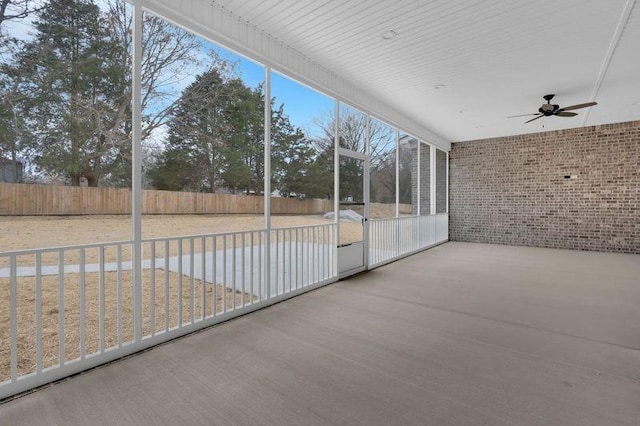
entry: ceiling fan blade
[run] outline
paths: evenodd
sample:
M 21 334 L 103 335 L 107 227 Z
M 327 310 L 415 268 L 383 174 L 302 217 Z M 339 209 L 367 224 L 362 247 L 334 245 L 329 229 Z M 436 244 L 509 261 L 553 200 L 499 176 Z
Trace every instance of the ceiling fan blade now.
M 525 122 L 525 124 L 538 119 L 544 117 L 544 115 L 540 114 L 540 115 Z
M 571 117 L 576 116 L 579 114 L 572 112 L 567 112 L 561 111 L 557 113 L 553 115 L 555 115 L 563 117 Z
M 579 104 L 571 106 L 561 108 L 557 111 L 565 111 L 578 109 L 592 106 L 597 105 L 597 102 L 589 102 L 587 103 Z
M 525 114 L 519 115 L 509 116 L 506 118 L 513 118 L 526 116 L 539 115 L 541 114 L 539 113 L 534 113 L 530 114 Z

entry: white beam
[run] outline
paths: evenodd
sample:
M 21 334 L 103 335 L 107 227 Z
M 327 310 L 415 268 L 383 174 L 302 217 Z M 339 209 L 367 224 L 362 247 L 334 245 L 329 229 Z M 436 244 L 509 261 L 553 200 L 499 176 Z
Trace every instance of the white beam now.
M 271 251 L 270 247 L 271 241 L 271 71 L 270 67 L 265 67 L 265 84 L 264 107 L 264 198 L 264 222 L 266 231 L 265 268 L 265 281 L 266 285 L 267 299 L 271 297 L 270 293 L 271 283 Z
M 143 12 L 140 4 L 136 2 L 133 6 L 132 51 L 132 182 L 132 237 L 133 243 L 132 264 L 132 272 L 134 291 L 134 339 L 137 343 L 141 342 L 142 336 L 142 172 L 141 159 L 142 151 L 141 147 L 142 135 L 142 106 L 141 101 L 142 79 L 141 71 L 142 61 Z

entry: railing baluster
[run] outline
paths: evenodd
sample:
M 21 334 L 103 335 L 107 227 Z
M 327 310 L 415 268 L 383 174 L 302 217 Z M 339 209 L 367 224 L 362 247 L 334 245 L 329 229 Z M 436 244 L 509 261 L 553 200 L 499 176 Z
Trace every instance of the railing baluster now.
M 387 234 L 387 238 L 389 245 L 390 248 L 389 255 L 388 259 L 394 258 L 396 249 L 395 240 L 394 236 L 392 232 L 393 224 L 391 220 L 389 220 L 386 224 Z
M 391 246 L 388 241 L 387 230 L 388 220 L 387 222 L 386 220 L 381 222 L 381 239 L 383 251 L 381 253 L 381 261 L 385 261 L 388 259 L 389 253 Z
M 201 238 L 201 280 L 202 306 L 201 317 L 203 321 L 206 317 L 206 239 L 203 235 Z
M 65 359 L 65 341 L 64 318 L 64 283 L 65 279 L 64 268 L 65 263 L 63 250 L 59 250 L 58 255 L 58 327 L 59 357 L 59 365 L 64 367 Z
M 293 259 L 292 250 L 292 230 L 290 227 L 288 234 L 289 234 L 288 238 L 289 238 L 288 244 L 289 250 L 288 264 L 289 268 L 288 267 L 289 281 L 289 292 L 293 291 L 294 288 L 292 268 Z
M 156 298 L 156 282 L 155 278 L 156 270 L 156 242 L 152 240 L 151 244 L 149 273 L 150 283 L 150 335 L 155 337 L 155 324 L 156 316 L 155 312 Z
M 407 240 L 406 225 L 406 221 L 403 217 L 399 222 L 399 226 L 401 227 L 399 234 L 400 241 L 399 245 L 401 249 L 399 255 L 404 255 L 407 251 Z
M 286 294 L 287 292 L 286 286 L 287 282 L 286 276 L 287 274 L 286 259 L 287 261 L 287 251 L 286 230 L 281 228 L 282 238 L 282 260 L 281 258 L 282 264 L 282 294 Z
M 241 236 L 242 253 L 241 262 L 241 276 L 242 296 L 241 307 L 245 307 L 245 292 L 246 294 L 245 287 L 245 249 L 246 251 L 245 243 L 246 245 L 245 237 L 245 233 L 243 232 L 242 231 Z
M 99 349 L 100 353 L 104 353 L 105 347 L 105 272 L 104 268 L 105 252 L 105 247 L 100 245 L 99 252 Z
M 279 289 L 279 276 L 278 272 L 279 268 L 279 239 L 278 235 L 279 233 L 277 229 L 275 231 L 275 237 L 276 241 L 275 246 L 275 275 L 274 273 L 275 281 L 275 296 L 279 295 L 278 291 Z
M 165 333 L 168 332 L 170 325 L 170 277 L 169 273 L 170 269 L 170 242 L 167 238 L 164 242 L 164 307 Z
M 133 274 L 135 267 L 133 264 L 133 256 L 130 257 L 132 265 L 132 278 L 129 287 L 130 303 L 131 311 L 131 341 L 135 342 L 136 328 L 136 320 L 135 318 L 137 314 L 136 311 L 136 286 L 133 280 Z M 143 306 L 143 301 L 141 298 L 140 303 L 140 318 L 142 318 Z M 127 244 L 130 246 L 132 255 L 134 250 L 136 246 Z M 142 321 L 140 321 L 140 336 L 142 329 Z M 119 271 L 123 271 L 121 267 L 118 267 Z M 142 287 L 142 279 L 140 279 L 140 284 Z M 142 250 L 142 244 L 140 244 L 140 250 Z M 142 291 L 140 291 L 140 298 L 142 295 Z M 142 254 L 140 258 L 142 261 Z
M 301 237 L 302 243 L 300 259 L 301 267 L 301 276 L 300 280 L 301 284 L 301 288 L 306 286 L 305 273 L 305 247 L 307 244 L 305 237 L 305 228 L 300 228 L 301 233 Z
M 85 248 L 80 248 L 79 283 L 79 307 L 80 311 L 79 326 L 80 327 L 79 334 L 80 338 L 79 347 L 81 361 L 85 359 L 86 353 L 86 295 L 85 291 L 86 281 L 85 271 L 86 257 Z
M 378 222 L 372 221 L 371 224 L 370 232 L 372 236 L 371 240 L 370 251 L 370 256 L 372 260 L 371 263 L 375 265 L 378 261 L 378 254 L 379 250 L 378 249 L 379 243 L 378 228 L 379 230 Z
M 17 275 L 16 256 L 11 254 L 10 259 L 10 374 L 12 383 L 16 383 L 18 374 L 17 367 L 18 352 L 17 343 L 18 338 L 17 333 Z
M 323 225 L 320 229 L 321 230 L 322 238 L 321 244 L 322 254 L 321 258 L 322 272 L 321 280 L 324 281 L 327 279 L 326 262 L 327 264 L 326 257 L 326 226 Z
M 181 327 L 183 322 L 182 313 L 183 297 L 182 293 L 183 289 L 183 261 L 182 246 L 183 242 L 182 238 L 177 238 L 178 250 L 178 293 L 177 298 L 178 302 L 177 309 L 177 327 Z
M 118 244 L 116 256 L 117 260 L 117 323 L 117 341 L 118 347 L 122 347 L 123 308 L 122 303 L 122 255 L 121 244 Z
M 190 282 L 189 280 L 190 304 L 190 321 L 193 325 L 195 321 L 195 305 L 196 307 L 195 298 L 195 261 L 194 257 L 195 243 L 194 238 L 190 238 L 189 241 L 189 274 Z
M 407 242 L 408 244 L 407 232 L 406 228 L 407 222 L 405 218 L 402 218 L 399 224 L 401 228 L 401 232 L 399 232 L 399 235 L 400 241 L 399 245 L 401 248 L 399 255 L 400 256 L 401 256 L 407 253 Z
M 386 227 L 387 221 L 381 220 L 379 223 L 380 245 L 379 262 L 382 262 L 386 260 L 388 251 L 386 235 Z
M 232 297 L 232 306 L 234 311 L 236 308 L 236 295 L 237 289 L 236 284 L 236 277 L 237 273 L 236 268 L 236 249 L 237 251 L 236 244 L 236 234 L 231 234 L 232 240 L 232 290 L 233 288 Z
M 334 239 L 335 235 L 334 233 L 333 226 L 327 225 L 327 229 L 329 237 L 329 263 L 330 265 L 329 274 L 332 278 L 334 276 L 333 273 L 335 267 L 334 264 L 334 255 L 337 248 L 337 243 Z
M 222 312 L 225 313 L 227 312 L 227 260 L 226 245 L 227 237 L 225 234 L 223 237 L 223 275 L 222 302 L 223 300 Z
M 316 263 L 316 235 L 315 230 L 316 230 L 315 226 L 310 228 L 311 234 L 311 265 L 310 263 L 311 269 L 311 282 L 312 284 L 316 282 L 316 268 L 317 270 Z
M 321 245 L 321 233 L 322 229 L 319 225 L 314 227 L 316 253 L 316 257 L 314 262 L 315 266 L 315 272 L 316 282 L 321 282 L 322 280 L 321 273 L 322 275 L 322 263 L 321 258 L 322 260 Z
M 332 257 L 331 238 L 331 227 L 328 225 L 324 225 L 325 235 L 324 239 L 325 243 L 325 248 L 324 246 L 325 254 L 325 263 L 326 261 L 325 270 L 325 279 L 330 279 L 332 276 L 331 262 Z
M 331 226 L 325 224 L 325 228 L 327 231 L 327 255 L 329 267 L 327 269 L 327 280 L 333 276 L 333 234 L 331 231 Z
M 213 286 L 212 291 L 212 315 L 214 316 L 218 313 L 216 312 L 217 306 L 217 240 L 215 234 L 212 238 L 212 278 L 211 285 Z
M 318 238 L 318 281 L 320 282 L 324 281 L 325 266 L 324 261 L 324 226 L 317 226 Z
M 299 278 L 300 256 L 299 237 L 299 233 L 300 229 L 296 228 L 295 231 L 295 265 L 295 289 L 297 290 L 299 287 Z
M 263 231 L 259 231 L 258 236 L 258 244 L 259 248 L 258 255 L 258 283 L 259 287 L 258 291 L 259 295 L 259 302 L 261 302 L 263 296 L 262 291 L 263 277 L 262 264 L 263 254 L 262 239 Z
M 35 285 L 35 311 L 36 321 L 35 328 L 36 334 L 35 339 L 36 349 L 35 347 L 36 355 L 36 373 L 40 374 L 42 370 L 42 257 L 41 252 L 36 252 L 35 263 L 36 270 Z M 81 287 L 81 327 L 83 326 L 82 319 L 83 310 L 82 299 L 83 293 Z M 81 329 L 81 339 L 83 337 Z
M 314 279 L 313 281 L 314 264 L 313 266 L 314 254 L 313 229 L 313 228 L 308 226 L 307 231 L 307 237 L 308 241 L 307 248 L 308 248 L 307 253 L 308 275 L 308 284 L 312 286 Z
M 385 261 L 388 255 L 388 242 L 386 236 L 386 231 L 387 221 L 381 220 L 379 224 L 380 242 L 380 251 L 379 262 Z
M 281 265 L 281 279 L 280 279 L 282 287 L 280 295 L 286 294 L 286 237 L 285 233 L 283 229 L 280 229 L 276 231 L 278 234 L 282 233 L 281 242 L 281 248 L 282 254 L 280 259 Z
M 407 225 L 408 226 L 409 225 L 406 219 L 404 218 L 403 218 L 400 224 L 401 228 L 402 228 L 401 237 L 401 245 L 402 249 L 401 251 L 401 255 L 405 254 L 409 251 L 408 246 L 409 242 Z
M 250 269 L 251 273 L 250 278 L 250 304 L 253 305 L 254 297 L 254 231 L 251 231 L 250 244 L 251 244 L 250 251 Z
M 381 255 L 383 247 L 381 232 L 382 227 L 382 223 L 380 222 L 375 222 L 376 243 L 375 260 L 376 258 L 375 263 L 381 262 L 380 261 Z

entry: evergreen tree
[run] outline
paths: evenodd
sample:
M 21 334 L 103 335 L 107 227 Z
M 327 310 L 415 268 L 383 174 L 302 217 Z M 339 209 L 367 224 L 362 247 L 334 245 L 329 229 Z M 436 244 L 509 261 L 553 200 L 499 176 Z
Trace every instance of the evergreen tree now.
M 235 99 L 229 103 L 225 115 L 228 125 L 227 143 L 223 149 L 224 157 L 224 171 L 222 176 L 225 187 L 235 192 L 244 192 L 248 194 L 263 194 L 264 183 L 264 97 L 261 85 L 254 89 L 246 86 L 240 79 L 236 78 L 228 82 L 231 87 L 229 91 L 235 95 Z
M 304 197 L 308 196 L 307 191 L 308 183 L 309 165 L 312 164 L 315 152 L 312 146 L 312 142 L 307 139 L 302 131 L 291 124 L 288 117 L 284 112 L 284 104 L 278 108 L 272 109 L 272 181 L 275 189 L 279 191 L 281 195 L 287 197 L 291 196 Z
M 200 75 L 183 91 L 168 125 L 167 146 L 156 165 L 149 173 L 153 186 L 162 189 L 214 192 L 221 187 L 235 193 L 262 194 L 264 186 L 264 96 L 261 86 L 253 89 L 246 86 L 242 80 L 233 76 L 226 65 L 217 62 L 206 72 Z M 312 159 L 312 150 L 302 131 L 292 126 L 282 107 L 272 109 L 272 155 L 273 187 L 285 195 L 295 194 L 304 195 L 307 165 Z M 171 175 L 175 175 L 175 180 L 171 181 Z
M 132 130 L 131 103 L 132 99 L 131 74 L 132 23 L 131 8 L 122 0 L 104 0 L 101 10 L 92 0 L 52 0 L 45 3 L 20 1 L 11 2 L 22 7 L 23 14 L 38 9 L 33 26 L 33 39 L 27 42 L 12 41 L 12 46 L 18 46 L 15 53 L 5 55 L 0 84 L 3 100 L 0 104 L 0 126 L 5 136 L 30 163 L 37 166 L 40 174 L 78 185 L 81 177 L 86 177 L 90 185 L 131 186 L 131 134 Z M 145 14 L 143 22 L 142 103 L 143 114 L 142 129 L 143 141 L 164 125 L 172 112 L 176 97 L 171 96 L 175 82 L 196 59 L 193 53 L 200 50 L 200 42 L 191 34 L 151 15 Z M 10 144 L 3 140 L 1 149 Z
M 237 98 L 238 85 L 229 83 L 228 76 L 223 75 L 216 66 L 198 76 L 183 92 L 168 123 L 169 130 L 166 149 L 155 168 L 149 174 L 155 188 L 168 189 L 176 185 L 166 186 L 166 180 L 159 177 L 168 175 L 173 168 L 182 163 L 183 170 L 179 181 L 182 189 L 197 191 L 215 192 L 217 187 L 221 185 L 222 172 L 225 168 L 224 150 L 228 147 L 232 125 L 228 120 L 233 103 Z
M 78 185 L 81 177 L 86 177 L 90 186 L 97 186 L 99 179 L 112 168 L 121 154 L 122 145 L 109 138 L 107 130 L 113 126 L 112 117 L 115 102 L 124 91 L 122 74 L 126 71 L 117 62 L 118 46 L 108 38 L 107 28 L 96 5 L 86 0 L 51 0 L 37 15 L 35 39 L 25 45 L 18 61 L 19 67 L 26 72 L 21 88 L 24 98 L 22 106 L 27 125 L 30 129 L 31 149 L 36 154 L 35 161 L 41 170 L 50 175 L 68 179 L 71 184 Z

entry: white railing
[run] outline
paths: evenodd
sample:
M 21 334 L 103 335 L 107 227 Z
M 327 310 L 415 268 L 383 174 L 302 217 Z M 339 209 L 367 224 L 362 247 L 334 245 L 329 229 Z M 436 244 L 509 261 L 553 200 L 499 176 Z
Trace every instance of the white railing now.
M 133 241 L 125 241 L 0 253 L 0 399 L 92 367 L 176 337 L 287 298 L 337 279 L 335 261 L 335 224 L 327 224 L 281 229 L 263 230 L 142 240 L 142 278 L 133 280 Z M 134 286 L 137 281 L 141 284 L 142 304 L 134 304 Z M 134 327 L 136 315 L 141 318 L 140 338 L 136 340 Z M 135 312 L 136 306 L 142 306 L 142 312 Z
M 378 266 L 430 247 L 448 240 L 448 214 L 437 214 L 425 216 L 410 216 L 395 218 L 369 220 L 369 269 Z

